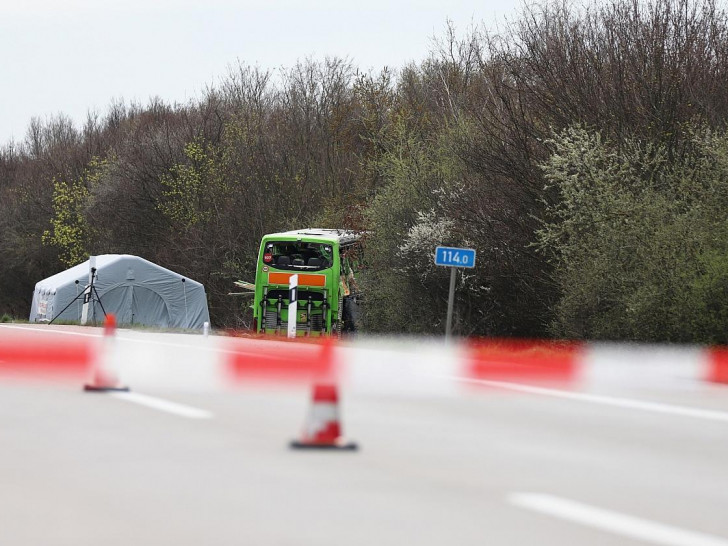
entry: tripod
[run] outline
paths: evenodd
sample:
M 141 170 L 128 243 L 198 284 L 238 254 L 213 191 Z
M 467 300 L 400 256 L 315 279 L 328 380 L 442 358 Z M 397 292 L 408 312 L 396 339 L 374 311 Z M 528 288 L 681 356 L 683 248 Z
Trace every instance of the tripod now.
M 98 303 L 102 310 L 105 318 L 107 315 L 95 286 L 96 270 L 96 267 L 91 267 L 90 283 L 83 288 L 85 289 L 66 305 L 53 319 L 48 322 L 52 324 L 56 318 L 63 314 L 71 305 L 82 297 L 83 297 L 83 305 Z M 95 324 L 95 306 L 93 307 L 94 319 Z M 75 284 L 78 284 L 78 279 Z

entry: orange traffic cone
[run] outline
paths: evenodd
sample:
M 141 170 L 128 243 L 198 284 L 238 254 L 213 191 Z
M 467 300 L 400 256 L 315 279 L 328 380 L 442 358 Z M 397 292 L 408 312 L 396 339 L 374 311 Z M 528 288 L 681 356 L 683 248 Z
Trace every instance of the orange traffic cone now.
M 114 314 L 108 314 L 105 319 L 104 324 L 104 331 L 103 342 L 100 353 L 96 359 L 91 380 L 91 382 L 84 385 L 84 390 L 92 392 L 123 391 L 128 391 L 129 387 L 121 385 L 116 373 L 115 358 L 115 340 L 116 320 Z
M 338 393 L 335 385 L 328 385 L 318 384 L 313 387 L 312 405 L 307 417 L 302 437 L 299 441 L 292 441 L 289 447 L 297 449 L 321 449 L 354 450 L 358 449 L 357 444 L 345 440 L 342 436 L 338 407 Z

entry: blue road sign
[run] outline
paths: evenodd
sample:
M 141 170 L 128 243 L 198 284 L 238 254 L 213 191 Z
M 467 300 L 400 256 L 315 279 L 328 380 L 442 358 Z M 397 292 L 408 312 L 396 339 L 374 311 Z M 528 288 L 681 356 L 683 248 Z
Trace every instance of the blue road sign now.
M 473 249 L 449 247 L 437 247 L 435 255 L 435 264 L 441 266 L 469 268 L 475 268 L 476 251 Z

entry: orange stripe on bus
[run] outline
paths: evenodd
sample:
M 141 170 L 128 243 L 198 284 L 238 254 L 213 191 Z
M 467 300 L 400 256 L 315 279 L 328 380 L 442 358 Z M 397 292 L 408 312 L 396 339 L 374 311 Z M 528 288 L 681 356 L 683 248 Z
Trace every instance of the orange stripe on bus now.
M 318 274 L 304 274 L 298 273 L 298 286 L 317 286 L 324 287 L 326 284 L 326 276 Z M 273 284 L 288 285 L 290 277 L 294 274 L 288 273 L 271 272 L 268 276 L 268 280 L 269 284 Z

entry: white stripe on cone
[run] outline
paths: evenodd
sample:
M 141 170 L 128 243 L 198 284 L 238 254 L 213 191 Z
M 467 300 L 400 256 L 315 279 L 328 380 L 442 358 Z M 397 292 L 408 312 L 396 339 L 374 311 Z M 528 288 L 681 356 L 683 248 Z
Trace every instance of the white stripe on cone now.
M 308 418 L 304 430 L 304 441 L 316 441 L 318 435 L 324 432 L 334 423 L 340 430 L 338 404 L 327 402 L 314 402 L 309 412 Z

